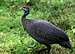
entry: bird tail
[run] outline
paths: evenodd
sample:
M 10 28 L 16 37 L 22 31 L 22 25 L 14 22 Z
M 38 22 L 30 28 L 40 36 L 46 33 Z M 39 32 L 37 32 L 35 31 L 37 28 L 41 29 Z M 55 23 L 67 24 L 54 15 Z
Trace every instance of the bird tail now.
M 73 49 L 72 48 L 70 41 L 69 41 L 65 42 L 65 43 L 69 49 Z
M 60 45 L 66 48 L 72 49 L 72 47 L 70 41 L 62 41 L 64 42 L 60 42 Z

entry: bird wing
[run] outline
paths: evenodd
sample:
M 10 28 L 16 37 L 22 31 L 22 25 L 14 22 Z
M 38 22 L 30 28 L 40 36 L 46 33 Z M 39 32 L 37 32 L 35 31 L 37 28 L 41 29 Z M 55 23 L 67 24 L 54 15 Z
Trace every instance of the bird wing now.
M 49 43 L 53 42 L 51 43 L 62 41 L 68 41 L 69 40 L 67 35 L 66 35 L 64 31 L 57 27 L 52 24 L 51 24 L 44 22 L 40 22 L 36 23 L 32 23 L 34 24 L 31 26 L 31 32 L 30 30 L 31 35 L 37 40 L 40 40 L 46 42 L 51 42 Z

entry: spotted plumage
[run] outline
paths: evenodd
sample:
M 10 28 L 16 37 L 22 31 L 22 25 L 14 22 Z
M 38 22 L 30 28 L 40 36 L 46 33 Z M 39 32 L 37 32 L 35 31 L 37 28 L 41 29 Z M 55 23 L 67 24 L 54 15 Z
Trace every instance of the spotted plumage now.
M 58 44 L 66 48 L 67 48 L 71 49 L 71 45 L 68 37 L 66 33 L 61 29 L 52 24 L 47 21 L 43 20 L 35 20 L 27 19 L 26 17 L 29 13 L 29 8 L 27 7 L 23 7 L 24 13 L 24 15 L 22 17 L 22 24 L 25 30 L 27 30 L 27 31 L 30 35 L 32 37 L 37 41 L 42 44 L 46 45 L 49 53 L 50 49 L 50 45 L 53 44 Z

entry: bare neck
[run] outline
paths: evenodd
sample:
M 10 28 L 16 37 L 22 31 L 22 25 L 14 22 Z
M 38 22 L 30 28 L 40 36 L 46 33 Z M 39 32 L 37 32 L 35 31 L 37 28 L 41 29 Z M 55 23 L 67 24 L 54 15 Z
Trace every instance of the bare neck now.
M 32 21 L 28 19 L 25 18 L 27 17 L 23 15 L 21 21 L 24 28 L 24 29 L 28 29 L 26 28 L 30 27 Z
M 22 22 L 26 20 L 26 15 L 23 15 L 21 21 L 22 19 Z
M 28 19 L 27 19 L 25 15 L 23 15 L 21 20 L 23 25 L 25 24 L 25 25 L 29 23 L 30 22 L 32 21 Z

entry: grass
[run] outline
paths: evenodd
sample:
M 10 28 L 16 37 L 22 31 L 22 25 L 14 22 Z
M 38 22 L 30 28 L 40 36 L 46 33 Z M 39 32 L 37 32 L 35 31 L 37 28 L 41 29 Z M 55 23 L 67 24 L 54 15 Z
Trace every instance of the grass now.
M 26 1 L 22 0 L 15 0 L 15 1 L 13 0 L 9 1 L 11 0 L 4 1 L 6 0 L 1 0 L 0 3 L 0 54 L 35 54 L 35 50 L 38 48 L 42 48 L 46 46 L 40 44 L 32 38 L 31 38 L 27 32 L 23 30 L 23 28 L 21 24 L 21 17 L 23 13 L 22 9 L 20 8 L 22 8 L 24 4 L 25 4 L 30 0 L 24 0 Z M 52 54 L 75 54 L 75 4 L 74 0 L 53 0 L 49 1 L 43 0 L 31 0 L 31 1 L 33 5 L 31 8 L 30 15 L 27 17 L 30 19 L 41 19 L 39 18 L 46 20 L 47 20 L 57 26 L 66 31 L 70 39 L 71 43 L 73 47 L 73 52 L 71 53 L 69 49 L 66 49 L 58 45 L 52 45 L 52 48 L 50 52 Z

